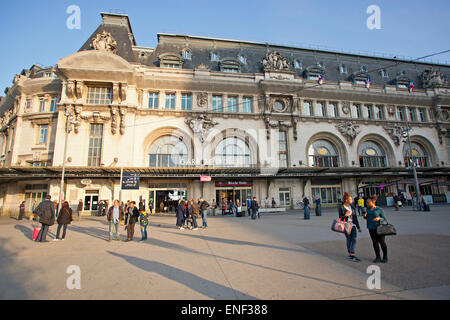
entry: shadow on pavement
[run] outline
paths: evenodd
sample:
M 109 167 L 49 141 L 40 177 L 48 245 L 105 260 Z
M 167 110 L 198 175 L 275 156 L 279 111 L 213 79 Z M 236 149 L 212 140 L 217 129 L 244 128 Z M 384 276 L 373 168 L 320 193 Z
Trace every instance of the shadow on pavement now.
M 96 238 L 103 240 L 108 240 L 109 238 L 109 228 L 103 228 L 88 227 L 84 227 L 73 225 L 69 225 L 67 232 L 73 231 L 76 232 L 80 233 Z
M 152 261 L 126 255 L 119 254 L 111 251 L 106 251 L 110 254 L 119 258 L 123 259 L 129 263 L 145 271 L 157 273 L 162 276 L 191 288 L 199 293 L 209 297 L 212 299 L 230 299 L 226 291 L 232 291 L 236 299 L 254 300 L 258 299 L 244 293 L 202 278 L 196 275 L 160 262 Z

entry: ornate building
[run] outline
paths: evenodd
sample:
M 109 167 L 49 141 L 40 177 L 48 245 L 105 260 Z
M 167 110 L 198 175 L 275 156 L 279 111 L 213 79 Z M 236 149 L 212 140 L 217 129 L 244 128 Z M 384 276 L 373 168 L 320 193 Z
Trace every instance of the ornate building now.
M 450 66 L 271 45 L 260 43 L 158 33 L 157 48 L 138 47 L 127 15 L 102 13 L 102 23 L 79 51 L 60 60 L 54 67 L 45 68 L 35 65 L 15 76 L 12 87 L 5 90 L 5 96 L 0 101 L 0 205 L 5 213 L 16 208 L 25 199 L 29 209 L 33 200 L 39 201 L 49 192 L 54 200 L 58 198 L 63 161 L 66 165 L 65 197 L 74 206 L 82 198 L 86 211 L 95 211 L 99 200 L 153 198 L 158 209 L 171 204 L 164 201 L 179 197 L 211 199 L 256 197 L 261 200 L 274 198 L 279 205 L 292 206 L 303 196 L 320 195 L 325 205 L 337 205 L 343 192 L 377 194 L 385 201 L 396 192 L 413 192 L 411 163 L 417 164 L 422 193 L 431 196 L 435 202 L 446 201 L 445 194 L 449 194 L 450 114 L 449 76 Z M 120 192 L 120 175 L 122 170 L 140 173 L 140 190 Z M 411 127 L 411 146 L 403 141 L 406 127 Z M 201 182 L 201 175 L 211 176 L 211 181 Z M 67 131 L 67 156 L 63 158 Z

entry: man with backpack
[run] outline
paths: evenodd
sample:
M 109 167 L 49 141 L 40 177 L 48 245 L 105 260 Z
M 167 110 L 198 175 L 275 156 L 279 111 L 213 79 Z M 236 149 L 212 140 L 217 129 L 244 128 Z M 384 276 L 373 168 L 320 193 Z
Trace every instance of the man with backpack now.
M 35 242 L 47 242 L 46 238 L 49 227 L 55 223 L 55 205 L 51 200 L 51 196 L 47 194 L 44 201 L 39 204 L 36 208 L 34 212 L 39 217 L 39 221 L 42 225 L 38 236 Z
M 258 220 L 260 218 L 259 211 L 259 205 L 257 199 L 256 201 L 256 197 L 253 197 L 253 200 L 251 202 L 252 215 L 252 219 L 256 219 L 256 216 L 258 216 Z
M 202 219 L 202 228 L 206 229 L 208 227 L 207 224 L 207 217 L 206 211 L 210 205 L 209 204 L 207 201 L 202 198 L 200 198 L 200 211 Z
M 246 202 L 248 216 L 251 216 L 251 203 L 252 203 L 251 199 L 247 197 Z

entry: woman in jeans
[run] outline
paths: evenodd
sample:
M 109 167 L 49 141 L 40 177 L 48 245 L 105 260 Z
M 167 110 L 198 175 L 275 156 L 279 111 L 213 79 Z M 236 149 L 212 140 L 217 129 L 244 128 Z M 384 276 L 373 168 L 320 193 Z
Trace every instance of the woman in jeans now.
M 361 260 L 355 256 L 355 247 L 357 240 L 357 231 L 361 232 L 360 226 L 357 218 L 356 209 L 352 206 L 353 198 L 345 191 L 343 198 L 343 204 L 339 208 L 339 218 L 343 218 L 343 221 L 352 224 L 351 230 L 349 234 L 345 233 L 346 238 L 347 250 L 349 255 L 348 257 L 351 261 L 358 262 Z
M 367 227 L 369 231 L 370 236 L 372 240 L 373 246 L 376 256 L 375 260 L 372 262 L 377 263 L 381 262 L 386 264 L 388 260 L 387 251 L 387 246 L 385 242 L 385 236 L 379 236 L 377 233 L 377 226 L 381 224 L 382 222 L 387 220 L 384 213 L 383 209 L 376 207 L 376 203 L 377 197 L 373 196 L 366 201 L 368 206 L 367 211 L 364 215 L 364 217 L 367 221 Z M 380 245 L 383 252 L 383 258 L 381 261 L 380 252 Z
M 69 202 L 65 201 L 62 206 L 57 218 L 57 222 L 58 224 L 56 236 L 54 240 L 55 241 L 60 240 L 64 240 L 66 235 L 66 233 L 67 225 L 71 223 L 72 219 L 72 210 L 69 206 Z M 59 237 L 61 229 L 63 227 L 63 231 L 62 238 Z

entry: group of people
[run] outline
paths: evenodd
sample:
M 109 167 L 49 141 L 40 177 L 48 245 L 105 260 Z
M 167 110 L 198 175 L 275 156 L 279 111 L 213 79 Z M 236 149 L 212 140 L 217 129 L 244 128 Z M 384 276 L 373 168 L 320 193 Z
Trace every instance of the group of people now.
M 207 201 L 202 198 L 201 197 L 198 201 L 195 199 L 184 201 L 186 200 L 179 200 L 177 207 L 176 214 L 177 219 L 176 222 L 176 226 L 181 230 L 187 229 L 194 230 L 198 230 L 197 218 L 201 216 L 202 220 L 202 228 L 208 228 L 207 221 L 207 210 L 210 205 Z
M 302 200 L 304 212 L 304 219 L 306 220 L 310 220 L 310 201 L 308 197 L 304 195 L 302 195 Z M 321 216 L 322 214 L 321 199 L 319 195 L 316 195 L 314 199 L 315 205 L 315 212 L 316 216 Z
M 39 221 L 41 224 L 41 228 L 35 242 L 47 242 L 47 234 L 50 226 L 54 225 L 56 220 L 58 226 L 56 235 L 53 241 L 59 241 L 65 240 L 66 235 L 67 227 L 73 220 L 73 214 L 68 202 L 66 201 L 62 202 L 62 206 L 56 218 L 57 207 L 54 202 L 51 201 L 51 196 L 47 195 L 44 201 L 39 204 L 33 211 L 33 215 L 39 217 Z M 59 236 L 62 229 L 62 237 Z
M 260 218 L 260 211 L 259 213 L 260 206 L 255 196 L 254 198 L 247 197 L 245 202 L 243 203 L 240 202 L 240 199 L 238 199 L 234 202 L 225 198 L 222 199 L 221 207 L 222 215 L 230 214 L 231 215 L 235 215 L 238 217 L 246 216 L 247 215 L 256 218 L 256 217 Z
M 113 205 L 108 210 L 107 215 L 107 219 L 109 223 L 109 237 L 108 241 L 111 242 L 112 240 L 121 241 L 119 234 L 119 230 L 120 226 L 125 226 L 125 230 L 127 231 L 127 239 L 124 241 L 133 241 L 136 223 L 139 223 L 141 234 L 141 242 L 148 239 L 148 235 L 147 228 L 149 224 L 149 213 L 145 209 L 145 202 L 141 200 L 138 207 L 136 206 L 136 202 L 128 200 L 126 203 L 119 204 L 119 200 L 114 200 Z
M 383 209 L 376 206 L 377 196 L 373 196 L 366 199 L 366 203 L 367 207 L 360 207 L 364 203 L 360 202 L 361 198 L 357 200 L 358 211 L 355 208 L 353 199 L 349 193 L 345 192 L 338 212 L 339 218 L 345 222 L 350 224 L 350 231 L 345 231 L 347 250 L 349 255 L 348 257 L 351 261 L 358 262 L 361 260 L 356 257 L 355 250 L 357 239 L 357 232 L 360 233 L 361 231 L 357 212 L 360 212 L 363 217 L 367 222 L 367 228 L 369 231 L 376 257 L 375 258 L 374 263 L 387 263 L 388 259 L 387 246 L 385 240 L 385 235 L 377 235 L 377 227 L 382 223 L 387 220 Z M 380 247 L 383 254 L 381 259 Z

